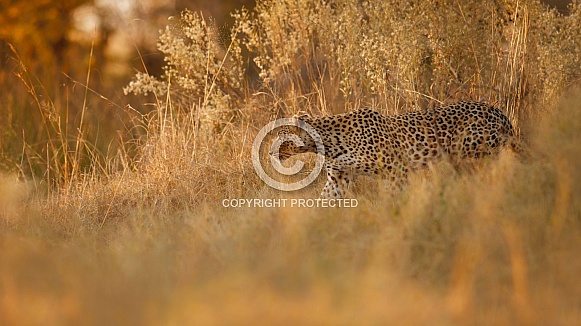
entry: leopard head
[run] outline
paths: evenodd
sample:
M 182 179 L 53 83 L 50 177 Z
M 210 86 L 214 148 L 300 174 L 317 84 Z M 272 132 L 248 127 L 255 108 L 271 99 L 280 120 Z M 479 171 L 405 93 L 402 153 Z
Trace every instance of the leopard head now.
M 281 142 L 277 152 L 276 150 L 269 153 L 282 162 L 295 155 L 308 152 L 316 152 L 316 144 L 313 138 L 311 137 L 306 129 L 306 125 L 311 125 L 313 118 L 307 114 L 297 114 L 292 117 L 293 121 L 292 125 L 287 125 L 281 126 L 277 132 L 277 137 Z

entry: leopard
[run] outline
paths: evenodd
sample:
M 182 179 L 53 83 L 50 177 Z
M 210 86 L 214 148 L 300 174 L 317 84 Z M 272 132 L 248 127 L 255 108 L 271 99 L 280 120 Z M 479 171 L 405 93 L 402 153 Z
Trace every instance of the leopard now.
M 515 134 L 515 129 L 506 115 L 497 108 L 484 102 L 463 101 L 394 115 L 385 115 L 374 109 L 362 108 L 340 114 L 324 116 L 312 116 L 308 114 L 300 114 L 292 117 L 293 125 L 283 127 L 278 131 L 278 135 L 297 135 L 300 142 L 286 140 L 281 143 L 278 150 L 270 153 L 282 163 L 293 156 L 304 153 L 317 153 L 317 148 L 324 147 L 324 167 L 328 177 L 319 198 L 336 199 L 345 198 L 346 192 L 358 176 L 378 176 L 388 180 L 397 188 L 404 185 L 409 173 L 444 159 L 449 160 L 454 166 L 458 166 L 463 162 L 476 160 L 499 153 L 502 149 L 509 146 L 518 151 L 518 140 Z M 310 126 L 316 131 L 316 137 L 311 136 L 304 127 L 304 123 Z

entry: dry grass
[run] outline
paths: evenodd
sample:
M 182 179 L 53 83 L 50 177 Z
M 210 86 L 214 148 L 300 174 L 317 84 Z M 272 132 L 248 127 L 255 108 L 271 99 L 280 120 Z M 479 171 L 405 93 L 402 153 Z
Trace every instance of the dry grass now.
M 263 1 L 254 14 L 240 11 L 230 39 L 244 38 L 219 48 L 211 27 L 198 15 L 164 32 L 163 45 L 170 53 L 191 53 L 191 67 L 207 72 L 198 76 L 188 73 L 188 62 L 169 62 L 167 79 L 145 81 L 142 74 L 131 87 L 152 91 L 161 86 L 155 111 L 135 123 L 147 134 L 141 143 L 125 143 L 119 154 L 100 157 L 92 170 L 65 169 L 54 157 L 46 159 L 58 186 L 45 193 L 37 183 L 6 174 L 0 180 L 0 325 L 39 324 L 126 324 L 250 324 L 545 325 L 578 325 L 581 321 L 581 259 L 581 174 L 577 168 L 581 159 L 581 90 L 565 89 L 579 77 L 577 50 L 581 44 L 578 31 L 566 28 L 581 12 L 578 4 L 573 16 L 561 17 L 531 2 L 482 2 L 485 9 L 497 4 L 524 12 L 502 38 L 494 39 L 497 11 L 488 10 L 481 26 L 467 24 L 482 7 L 462 5 L 448 12 L 429 0 L 419 7 L 389 6 L 374 13 L 366 2 L 345 1 L 339 6 L 323 6 L 319 2 Z M 289 113 L 310 105 L 313 111 L 330 112 L 370 104 L 390 113 L 433 97 L 445 102 L 451 89 L 460 89 L 470 98 L 496 100 L 521 128 L 532 150 L 525 160 L 508 151 L 460 173 L 444 162 L 412 176 L 405 190 L 393 194 L 383 181 L 363 180 L 355 192 L 359 201 L 358 208 L 223 208 L 221 202 L 224 198 L 277 198 L 286 196 L 267 187 L 255 174 L 250 159 L 251 144 L 258 130 L 281 111 Z M 238 80 L 241 64 L 229 55 L 243 55 L 242 44 L 259 58 L 261 86 L 245 85 Z M 375 32 L 367 34 L 341 25 L 360 20 L 360 14 Z M 431 28 L 449 33 L 462 29 L 461 39 L 421 33 Z M 323 179 L 292 197 L 316 197 Z M 558 60 L 550 65 L 548 55 L 532 65 L 527 57 L 547 50 Z M 92 157 L 70 148 L 70 164 Z M 437 11 L 444 11 L 451 27 L 440 29 Z M 306 17 L 311 20 L 307 29 L 290 28 Z M 392 33 L 376 40 L 371 37 L 390 26 Z M 494 47 L 504 45 L 508 54 L 494 55 Z M 172 49 L 173 35 L 181 35 L 178 48 Z M 421 12 L 418 24 L 411 24 L 410 16 Z M 134 145 L 139 151 L 137 158 L 127 154 Z M 460 51 L 455 43 L 471 44 Z M 367 53 L 357 59 L 348 53 Z M 291 32 L 290 43 L 281 42 Z M 335 37 L 342 30 L 348 37 Z M 423 55 L 432 50 L 430 61 Z M 551 77 L 554 85 L 542 80 Z M 477 36 L 487 41 L 475 43 Z M 370 52 L 375 47 L 385 52 Z
M 413 176 L 406 190 L 398 195 L 380 191 L 358 190 L 360 207 L 348 209 L 222 208 L 219 200 L 230 197 L 272 197 L 278 194 L 262 188 L 247 164 L 228 166 L 227 152 L 208 159 L 218 163 L 192 166 L 167 166 L 168 170 L 127 172 L 103 182 L 88 182 L 72 193 L 48 201 L 28 197 L 27 186 L 10 177 L 4 177 L 0 193 L 2 213 L 0 321 L 4 324 L 219 324 L 263 322 L 273 324 L 386 324 L 548 324 L 575 325 L 580 321 L 581 269 L 577 250 L 581 245 L 581 175 L 575 170 L 581 156 L 580 99 L 578 95 L 557 108 L 559 115 L 549 117 L 534 131 L 539 135 L 533 151 L 546 159 L 521 162 L 509 151 L 468 173 L 459 173 L 445 164 L 434 167 L 428 174 Z

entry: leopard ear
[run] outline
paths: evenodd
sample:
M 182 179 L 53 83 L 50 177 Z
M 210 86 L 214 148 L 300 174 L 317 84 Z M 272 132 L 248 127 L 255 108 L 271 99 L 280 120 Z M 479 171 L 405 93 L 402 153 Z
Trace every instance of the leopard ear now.
M 293 118 L 301 120 L 303 120 L 311 118 L 310 114 L 304 111 L 300 111 L 293 115 Z

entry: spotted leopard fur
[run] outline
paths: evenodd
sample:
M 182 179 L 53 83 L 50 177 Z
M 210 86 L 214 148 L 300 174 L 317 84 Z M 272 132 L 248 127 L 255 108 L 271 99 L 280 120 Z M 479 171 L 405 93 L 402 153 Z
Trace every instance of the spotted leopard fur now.
M 303 115 L 294 118 L 310 125 L 318 132 L 325 148 L 325 167 L 327 174 L 327 182 L 321 194 L 322 198 L 342 198 L 356 175 L 379 175 L 389 178 L 394 185 L 405 179 L 409 171 L 425 166 L 429 163 L 446 158 L 455 164 L 496 153 L 515 138 L 514 130 L 509 120 L 500 110 L 487 104 L 475 102 L 462 102 L 449 105 L 391 116 L 383 115 L 373 109 L 361 109 L 338 115 L 318 117 Z M 297 134 L 305 145 L 297 146 L 292 142 L 286 141 L 279 147 L 278 158 L 282 161 L 299 153 L 316 152 L 316 142 L 303 130 L 297 127 L 289 127 L 281 132 Z

